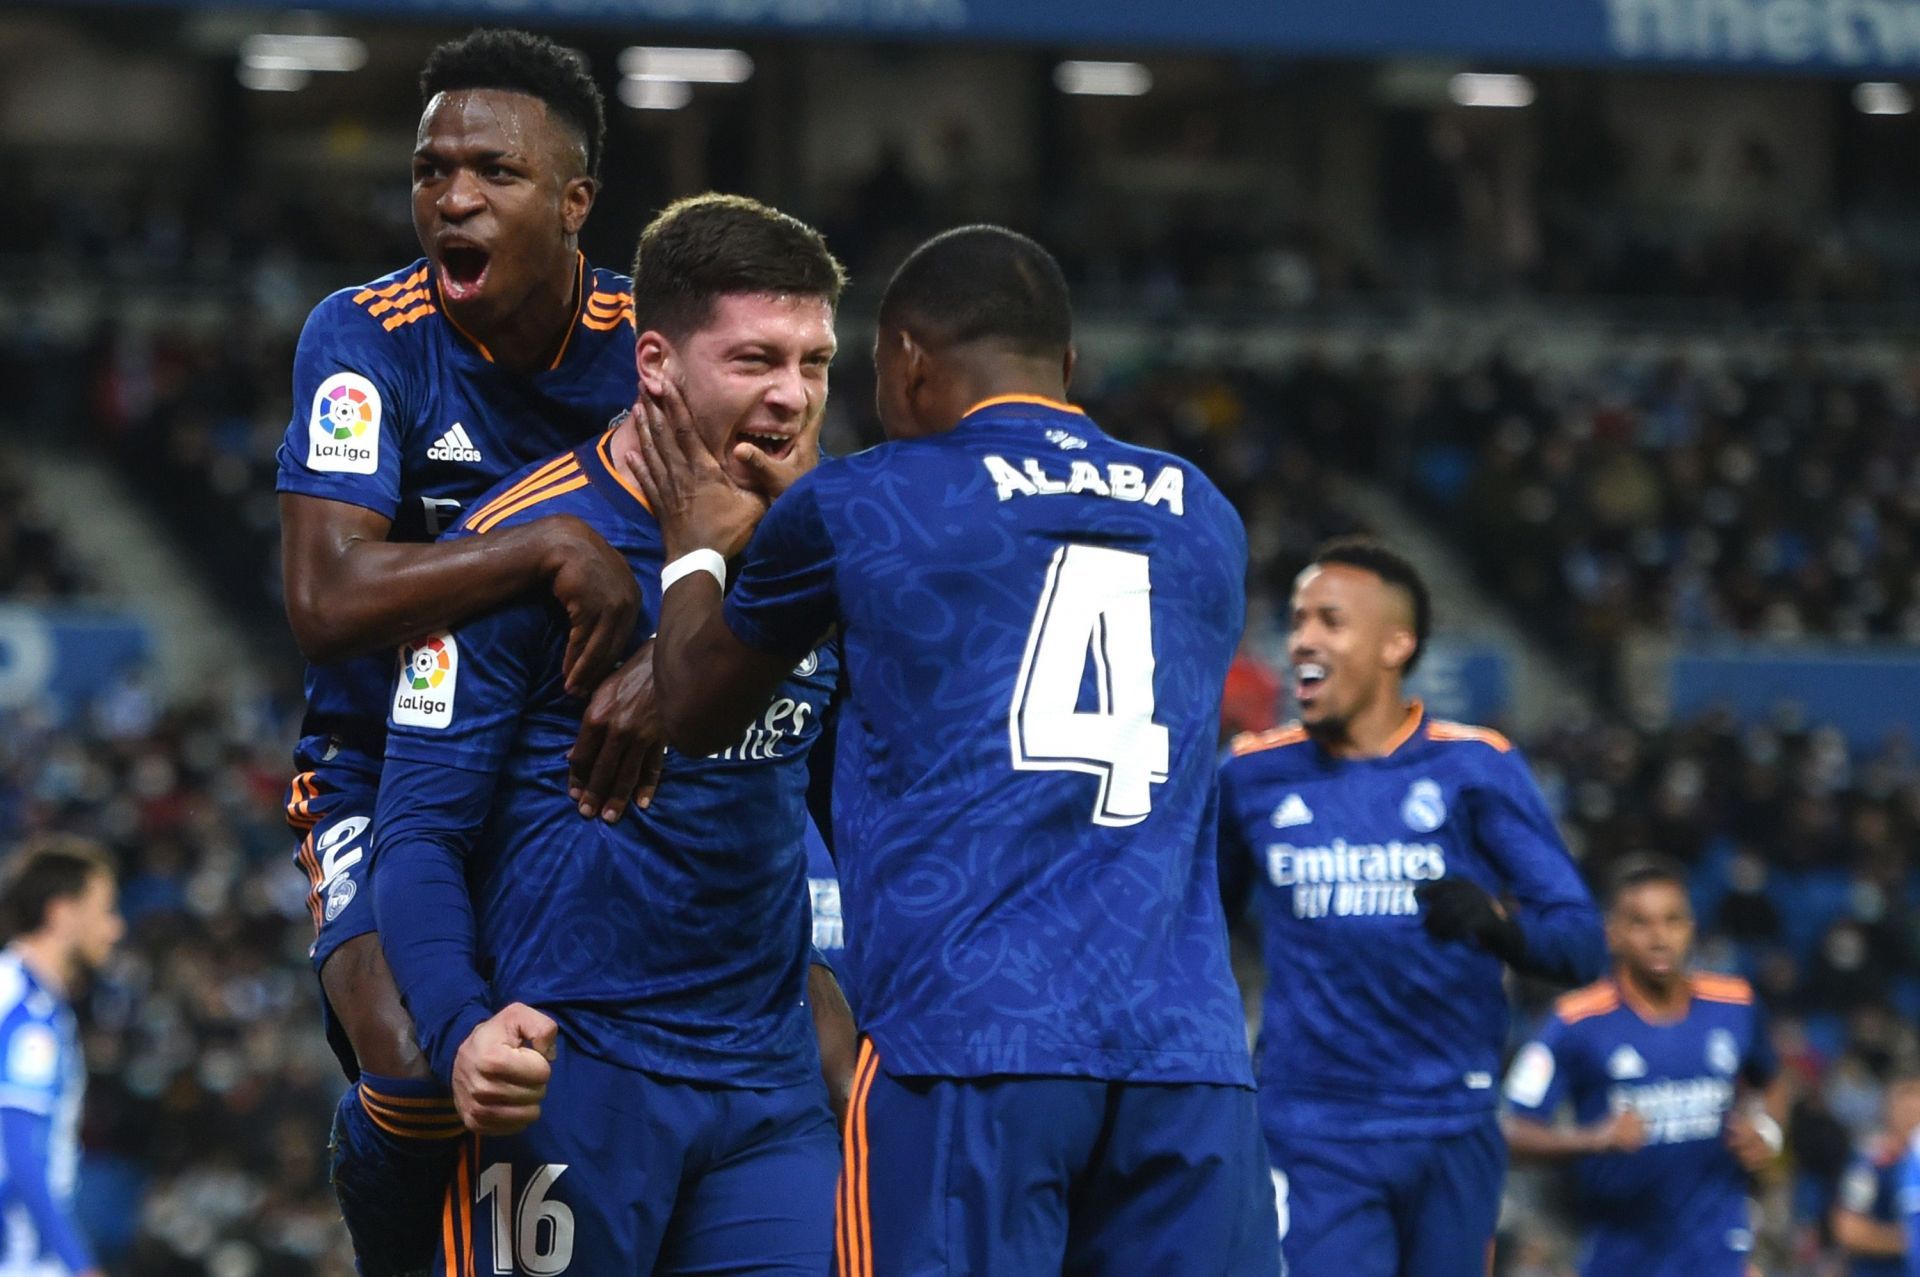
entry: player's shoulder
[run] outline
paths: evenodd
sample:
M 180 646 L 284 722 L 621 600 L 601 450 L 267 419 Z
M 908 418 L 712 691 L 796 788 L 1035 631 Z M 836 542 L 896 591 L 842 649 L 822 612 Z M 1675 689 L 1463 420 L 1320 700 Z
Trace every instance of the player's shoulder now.
M 1696 999 L 1709 1003 L 1737 1006 L 1751 1006 L 1754 1002 L 1754 994 L 1751 984 L 1742 977 L 1719 973 L 1701 971 L 1692 973 L 1690 980 L 1692 991 Z
M 419 323 L 438 310 L 428 262 L 424 259 L 368 282 L 338 290 L 321 301 L 309 315 L 302 341 L 345 341 L 376 345 L 396 345 L 426 330 Z
M 1619 1010 L 1622 1005 L 1619 988 L 1610 977 L 1560 996 L 1553 1004 L 1552 1017 L 1563 1026 L 1569 1027 L 1607 1015 Z
M 458 534 L 481 534 L 556 514 L 575 514 L 595 523 L 604 503 L 595 491 L 578 449 L 572 449 L 524 467 L 501 481 L 479 499 L 457 525 Z
M 1452 752 L 1457 751 L 1470 756 L 1487 750 L 1496 755 L 1513 754 L 1514 746 L 1506 736 L 1492 728 L 1440 719 L 1429 718 L 1424 725 L 1423 732 L 1425 739 Z
M 587 265 L 583 288 L 582 309 L 580 321 L 583 327 L 595 333 L 617 333 L 623 330 L 630 336 L 635 328 L 633 286 L 630 277 L 608 269 Z
M 1298 723 L 1288 723 L 1267 730 L 1242 732 L 1231 739 L 1228 750 L 1229 761 L 1261 755 L 1270 763 L 1283 764 L 1297 760 L 1304 761 L 1309 752 L 1301 748 L 1309 743 L 1310 738 L 1305 727 Z

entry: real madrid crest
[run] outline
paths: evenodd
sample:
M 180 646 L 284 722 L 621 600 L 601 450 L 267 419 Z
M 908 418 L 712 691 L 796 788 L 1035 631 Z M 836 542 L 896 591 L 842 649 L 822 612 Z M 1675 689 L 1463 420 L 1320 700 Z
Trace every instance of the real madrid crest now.
M 1430 833 L 1438 829 L 1446 820 L 1447 810 L 1443 792 L 1438 783 L 1430 779 L 1421 779 L 1411 785 L 1401 807 L 1401 816 L 1407 827 L 1417 833 Z

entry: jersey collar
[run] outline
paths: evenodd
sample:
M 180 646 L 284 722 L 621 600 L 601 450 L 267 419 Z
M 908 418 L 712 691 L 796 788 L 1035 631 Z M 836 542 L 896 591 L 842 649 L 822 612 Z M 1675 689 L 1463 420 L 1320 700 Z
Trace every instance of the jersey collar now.
M 1424 703 L 1416 697 L 1410 703 L 1407 717 L 1401 726 L 1386 743 L 1380 757 L 1390 757 L 1418 735 L 1425 719 Z
M 575 307 L 560 347 L 546 371 L 550 372 L 559 368 L 571 346 L 574 333 L 580 325 L 587 295 L 586 283 L 590 271 L 585 261 L 583 252 L 577 249 L 575 273 Z M 495 363 L 494 357 L 484 343 L 470 333 L 456 320 L 441 294 L 436 273 L 433 277 L 434 295 L 438 303 L 437 309 L 457 334 L 473 347 L 487 363 Z
M 991 397 L 975 404 L 964 413 L 961 420 L 965 422 L 983 411 L 1011 405 L 1035 406 L 1085 417 L 1085 410 L 1068 402 L 1035 395 L 1010 394 Z
M 1681 1023 L 1688 1018 L 1695 1000 L 1693 980 L 1689 974 L 1686 984 L 1688 996 L 1685 1006 L 1678 1014 L 1662 1014 L 1633 989 L 1631 985 L 1617 975 L 1612 975 L 1607 977 L 1617 991 L 1623 1006 L 1644 1023 L 1653 1027 L 1666 1027 Z
M 611 441 L 628 414 L 624 411 L 613 419 L 598 438 L 580 446 L 576 451 L 583 469 L 615 509 L 644 521 L 632 508 L 636 504 L 649 517 L 653 514 L 644 492 L 629 480 L 612 455 Z

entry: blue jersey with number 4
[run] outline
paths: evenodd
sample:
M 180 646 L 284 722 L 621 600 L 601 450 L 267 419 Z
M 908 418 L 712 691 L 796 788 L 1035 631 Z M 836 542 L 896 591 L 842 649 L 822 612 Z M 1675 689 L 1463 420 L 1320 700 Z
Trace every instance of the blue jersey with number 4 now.
M 1190 463 L 1111 439 L 1076 408 L 1022 397 L 987 402 L 941 436 L 895 442 L 820 467 L 777 501 L 758 531 L 725 607 L 729 627 L 749 646 L 787 656 L 804 652 L 835 622 L 841 623 L 850 697 L 840 727 L 833 809 L 852 998 L 888 1072 L 898 1076 L 1069 1075 L 1117 1080 L 1251 1084 L 1242 1019 L 1214 877 L 1214 758 L 1222 683 L 1243 626 L 1247 542 L 1238 515 Z

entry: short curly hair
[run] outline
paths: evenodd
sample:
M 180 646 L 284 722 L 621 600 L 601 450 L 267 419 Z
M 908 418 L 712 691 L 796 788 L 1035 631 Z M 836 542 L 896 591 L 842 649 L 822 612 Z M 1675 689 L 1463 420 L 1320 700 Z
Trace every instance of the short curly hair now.
M 418 81 L 423 107 L 440 93 L 468 89 L 492 89 L 522 93 L 542 101 L 552 114 L 576 132 L 585 146 L 587 175 L 597 179 L 606 133 L 605 99 L 581 54 L 544 37 L 517 29 L 479 29 L 461 38 L 438 45 L 429 56 Z

